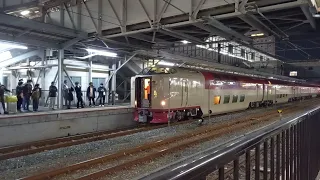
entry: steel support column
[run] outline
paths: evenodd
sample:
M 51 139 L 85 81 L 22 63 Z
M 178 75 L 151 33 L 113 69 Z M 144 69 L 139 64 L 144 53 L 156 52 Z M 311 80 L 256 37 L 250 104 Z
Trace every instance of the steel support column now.
M 111 99 L 112 105 L 115 105 L 115 101 L 116 85 L 116 75 L 117 63 L 115 62 L 113 62 L 112 67 L 113 71 L 114 70 L 112 75 L 114 75 L 110 78 L 112 78 L 111 81 L 111 97 L 112 97 Z
M 63 96 L 62 95 L 62 81 L 63 79 L 62 74 L 63 76 L 62 71 L 62 70 L 64 55 L 64 50 L 62 49 L 63 50 L 59 50 L 58 67 L 58 109 L 62 109 Z
M 92 82 L 92 58 L 89 58 L 89 67 L 88 80 L 89 83 Z
M 41 83 L 40 88 L 41 86 L 42 90 L 45 90 L 48 85 L 45 80 L 46 68 L 43 66 L 45 66 L 46 56 L 46 51 L 44 50 L 41 52 L 43 53 L 41 57 L 41 64 L 43 68 L 41 69 L 39 73 L 41 73 L 40 75 L 41 79 Z M 45 98 L 43 95 L 41 99 L 41 104 L 44 105 L 45 103 Z

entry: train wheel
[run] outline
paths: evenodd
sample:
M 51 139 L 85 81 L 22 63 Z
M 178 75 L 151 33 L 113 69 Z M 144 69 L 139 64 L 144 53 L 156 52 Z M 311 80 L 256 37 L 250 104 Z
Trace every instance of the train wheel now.
M 183 120 L 184 116 L 184 113 L 180 111 L 177 111 L 176 114 L 175 118 L 178 122 L 179 121 Z
M 256 107 L 255 104 L 256 103 L 250 102 L 249 107 L 251 108 L 255 108 Z

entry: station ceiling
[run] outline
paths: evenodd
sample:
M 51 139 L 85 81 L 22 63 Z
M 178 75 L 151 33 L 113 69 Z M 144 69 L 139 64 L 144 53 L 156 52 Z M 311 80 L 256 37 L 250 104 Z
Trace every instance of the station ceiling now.
M 1 39 L 18 41 L 36 46 L 52 46 L 56 48 L 64 47 L 68 48 L 80 41 L 86 43 L 96 44 L 97 39 L 102 40 L 111 48 L 123 49 L 127 51 L 139 49 L 164 49 L 176 46 L 175 42 L 186 40 L 195 44 L 205 43 L 205 39 L 211 36 L 218 35 L 232 41 L 251 47 L 254 39 L 251 34 L 262 33 L 266 36 L 275 36 L 275 57 L 289 63 L 304 60 L 319 59 L 320 38 L 319 23 L 316 12 L 309 0 L 187 0 L 66 0 L 0 0 L 0 10 L 6 14 L 1 14 L 0 21 Z M 7 18 L 7 14 L 22 17 L 26 18 L 20 21 L 14 17 Z M 21 12 L 26 10 L 31 11 L 26 15 L 21 15 Z M 32 22 L 27 19 L 33 19 L 39 22 Z

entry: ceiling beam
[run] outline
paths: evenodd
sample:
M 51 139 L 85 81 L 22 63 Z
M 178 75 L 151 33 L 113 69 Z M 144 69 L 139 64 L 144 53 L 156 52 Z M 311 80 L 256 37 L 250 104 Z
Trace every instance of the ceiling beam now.
M 0 32 L 0 40 L 8 41 L 13 42 L 29 45 L 37 46 L 40 47 L 49 48 L 60 49 L 61 47 L 60 45 L 54 42 L 43 41 L 34 39 L 35 38 L 29 38 L 28 36 L 24 36 L 18 37 L 6 34 L 1 34 Z
M 209 25 L 210 25 L 215 28 L 220 29 L 221 31 L 231 35 L 240 40 L 250 43 L 252 40 L 251 38 L 247 37 L 242 34 L 241 34 L 234 30 L 226 26 L 222 23 L 215 19 L 211 17 L 206 17 L 205 19 Z
M 36 50 L 28 52 L 23 54 L 1 62 L 1 68 L 4 68 L 9 66 L 20 62 L 26 59 L 34 56 L 38 56 L 43 53 L 43 49 L 39 50 Z
M 302 5 L 301 8 L 304 14 L 309 22 L 313 29 L 316 29 L 316 22 L 309 9 L 309 6 L 307 5 Z
M 30 29 L 34 31 L 44 33 L 48 33 L 65 36 L 75 38 L 75 37 L 86 38 L 88 37 L 88 34 L 84 32 L 74 30 L 50 24 L 39 22 L 33 20 L 21 18 L 5 14 L 0 13 L 0 24 L 11 26 L 21 29 Z
M 200 44 L 204 44 L 204 40 L 200 39 L 184 33 L 174 31 L 166 28 L 161 28 L 163 29 L 159 29 L 159 32 L 163 33 L 163 34 L 171 36 L 182 40 L 186 40 L 193 43 Z
M 8 6 L 0 8 L 0 12 L 5 12 L 5 13 L 18 11 L 21 10 L 27 9 L 31 8 L 36 7 L 39 5 L 39 0 L 35 0 L 33 1 L 24 3 L 15 5 Z
M 153 37 L 143 34 L 132 34 L 134 35 L 129 35 L 129 37 L 139 40 L 145 41 L 151 43 L 159 43 L 172 44 L 172 43 L 162 39 L 156 38 L 154 39 L 155 41 L 154 40 L 153 42 Z

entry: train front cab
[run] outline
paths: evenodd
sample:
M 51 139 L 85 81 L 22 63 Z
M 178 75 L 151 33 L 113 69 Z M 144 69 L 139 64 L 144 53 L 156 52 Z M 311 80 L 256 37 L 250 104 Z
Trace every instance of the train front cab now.
M 134 81 L 134 85 L 135 89 L 134 90 L 135 94 L 134 99 L 136 110 L 137 108 L 135 115 L 135 121 L 136 121 L 144 123 L 150 122 L 152 118 L 152 113 L 149 111 L 152 105 L 152 76 L 143 76 L 139 77 L 135 77 Z

